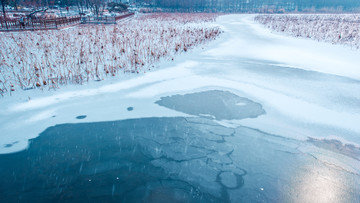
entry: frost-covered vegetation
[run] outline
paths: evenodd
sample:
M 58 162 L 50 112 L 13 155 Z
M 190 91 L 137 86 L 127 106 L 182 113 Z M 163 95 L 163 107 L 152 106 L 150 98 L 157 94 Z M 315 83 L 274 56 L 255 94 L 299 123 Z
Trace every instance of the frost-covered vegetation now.
M 300 37 L 309 38 L 320 41 L 330 42 L 334 44 L 341 44 L 349 46 L 358 49 L 360 48 L 360 14 L 294 14 L 292 15 L 259 15 L 255 17 L 256 21 L 275 31 L 279 32 L 283 32 L 291 35 L 296 37 Z
M 70 29 L 57 31 L 24 32 L 12 33 L 1 33 L 0 42 L 0 94 L 10 93 L 18 89 L 24 90 L 33 88 L 52 89 L 69 83 L 80 84 L 92 80 L 100 80 L 126 72 L 137 73 L 148 70 L 161 59 L 172 60 L 177 54 L 187 51 L 197 45 L 203 44 L 214 39 L 221 33 L 220 28 L 204 23 L 215 20 L 216 15 L 212 14 L 152 14 L 143 16 L 115 25 L 107 25 L 81 26 Z

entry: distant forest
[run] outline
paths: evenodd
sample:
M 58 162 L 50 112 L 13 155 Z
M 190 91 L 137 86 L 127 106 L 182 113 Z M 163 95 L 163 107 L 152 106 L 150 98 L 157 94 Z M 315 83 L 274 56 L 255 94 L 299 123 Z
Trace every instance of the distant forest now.
M 360 0 L 137 0 L 136 3 L 142 5 L 160 8 L 170 11 L 190 11 L 197 12 L 195 11 L 218 12 L 262 12 L 271 13 L 294 12 L 345 12 L 360 12 Z

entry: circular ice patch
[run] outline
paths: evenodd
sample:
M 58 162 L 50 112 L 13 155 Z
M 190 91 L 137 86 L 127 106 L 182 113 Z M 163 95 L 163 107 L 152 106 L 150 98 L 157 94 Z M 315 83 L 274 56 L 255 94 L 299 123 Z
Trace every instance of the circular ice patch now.
M 208 118 L 212 118 L 218 120 L 228 120 L 250 118 L 254 118 L 266 112 L 263 109 L 261 104 L 252 101 L 246 98 L 239 96 L 228 91 L 214 90 L 207 91 L 194 93 L 182 95 L 175 95 L 171 96 L 163 97 L 158 101 L 156 102 L 158 105 L 166 107 L 171 109 L 189 114 Z

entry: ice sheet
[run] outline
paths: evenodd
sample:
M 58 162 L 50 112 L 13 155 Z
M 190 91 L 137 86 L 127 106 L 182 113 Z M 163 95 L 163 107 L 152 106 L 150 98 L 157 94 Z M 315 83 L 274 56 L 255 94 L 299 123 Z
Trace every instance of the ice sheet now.
M 218 40 L 179 56 L 175 61 L 164 61 L 155 69 L 149 72 L 136 75 L 126 75 L 80 86 L 67 86 L 55 91 L 46 91 L 42 92 L 34 90 L 13 92 L 13 96 L 1 98 L 0 121 L 0 153 L 14 152 L 25 148 L 27 140 L 35 137 L 49 126 L 66 123 L 118 120 L 130 118 L 185 116 L 183 113 L 157 106 L 154 102 L 165 96 L 211 90 L 225 90 L 261 104 L 267 113 L 254 119 L 219 121 L 225 125 L 243 125 L 281 136 L 305 140 L 309 137 L 336 137 L 346 143 L 360 144 L 360 128 L 358 124 L 360 117 L 360 72 L 358 68 L 360 63 L 359 52 L 350 48 L 274 34 L 252 21 L 253 15 L 223 15 L 214 24 L 218 25 L 225 31 Z M 75 119 L 80 115 L 87 115 L 83 120 Z M 133 111 L 127 111 L 128 107 L 133 107 Z

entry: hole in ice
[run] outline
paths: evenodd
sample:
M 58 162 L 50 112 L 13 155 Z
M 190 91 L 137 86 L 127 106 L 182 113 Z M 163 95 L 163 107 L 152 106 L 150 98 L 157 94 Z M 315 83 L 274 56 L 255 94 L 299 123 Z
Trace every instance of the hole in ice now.
M 15 142 L 3 145 L 5 149 L 6 148 L 9 148 L 18 143 L 18 141 L 15 141 Z
M 75 118 L 77 119 L 83 119 L 87 117 L 86 115 L 80 115 Z

